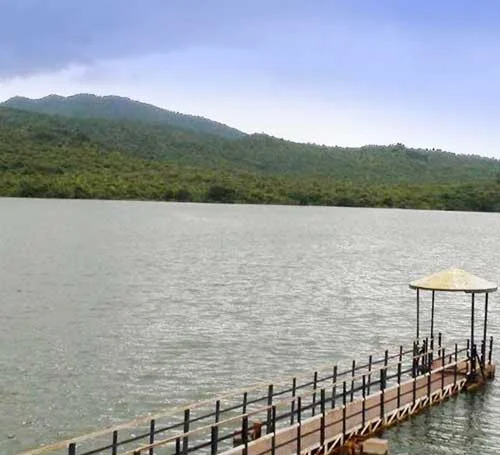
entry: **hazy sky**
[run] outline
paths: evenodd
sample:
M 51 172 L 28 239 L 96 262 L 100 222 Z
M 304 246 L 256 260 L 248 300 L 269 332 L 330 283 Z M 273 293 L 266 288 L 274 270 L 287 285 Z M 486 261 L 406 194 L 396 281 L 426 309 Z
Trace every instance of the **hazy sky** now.
M 249 132 L 263 132 L 299 141 L 344 145 L 403 142 L 408 145 L 442 148 L 451 151 L 500 157 L 500 2 L 495 0 L 111 0 L 0 0 L 0 101 L 15 95 L 39 97 L 52 93 L 67 95 L 82 92 L 122 95 L 182 112 L 203 115 Z

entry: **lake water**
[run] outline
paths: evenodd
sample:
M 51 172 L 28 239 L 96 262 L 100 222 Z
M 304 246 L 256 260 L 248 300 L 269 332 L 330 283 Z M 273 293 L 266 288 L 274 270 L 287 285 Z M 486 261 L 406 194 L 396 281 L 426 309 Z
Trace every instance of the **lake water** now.
M 455 264 L 493 281 L 500 280 L 500 214 L 335 208 L 179 204 L 166 203 L 0 199 L 0 454 L 4 455 L 133 418 L 153 410 L 210 397 L 219 391 L 307 371 L 327 362 L 358 360 L 413 339 L 415 312 L 414 293 L 408 289 L 407 282 Z M 386 433 L 394 454 L 497 454 L 500 443 L 500 389 L 495 381 L 483 391 L 473 395 L 464 394 Z M 436 329 L 444 332 L 446 342 L 468 337 L 469 303 L 463 296 L 447 297 L 437 294 Z M 490 332 L 497 336 L 500 323 L 499 296 L 492 295 Z M 428 299 L 422 306 L 428 314 Z

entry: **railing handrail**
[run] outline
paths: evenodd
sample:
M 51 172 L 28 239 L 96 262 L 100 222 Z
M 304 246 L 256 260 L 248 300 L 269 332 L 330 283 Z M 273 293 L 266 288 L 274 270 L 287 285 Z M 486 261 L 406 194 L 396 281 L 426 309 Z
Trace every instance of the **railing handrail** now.
M 317 387 L 328 381 L 328 388 L 335 388 L 345 382 L 353 383 L 360 380 L 363 376 L 374 375 L 383 370 L 408 362 L 415 362 L 434 353 L 430 348 L 433 339 L 427 338 L 425 344 L 427 348 L 424 352 L 415 354 L 416 341 L 412 344 L 414 348 L 404 351 L 400 345 L 400 351 L 389 357 L 387 349 L 383 358 L 375 360 L 370 356 L 371 362 L 361 365 L 352 368 L 320 378 L 317 377 L 317 372 L 323 368 L 318 368 L 315 373 L 315 381 L 310 381 L 285 390 L 277 391 L 274 388 L 270 398 L 280 397 L 286 393 L 293 392 L 296 396 L 307 397 L 314 396 L 323 387 Z M 48 452 L 62 449 L 73 443 L 79 443 L 110 435 L 118 431 L 137 427 L 155 420 L 171 416 L 181 412 L 190 411 L 234 397 L 267 387 L 271 385 L 276 388 L 288 384 L 291 379 L 296 384 L 298 378 L 310 377 L 311 372 L 285 378 L 277 382 L 261 382 L 252 386 L 224 392 L 216 397 L 186 405 L 174 407 L 165 412 L 161 412 L 139 418 L 105 429 L 89 433 L 35 449 L 24 452 L 18 455 L 40 455 Z M 273 406 L 265 405 L 249 412 L 243 413 L 228 419 L 222 420 L 215 424 L 227 423 L 267 411 Z M 218 409 L 218 415 L 247 406 L 253 405 L 269 398 L 268 394 L 254 400 L 224 409 Z M 191 430 L 169 438 L 170 441 L 175 441 L 176 438 L 194 434 L 212 427 L 214 424 L 200 426 Z M 274 406 L 282 406 L 296 402 L 296 397 L 279 398 Z M 183 427 L 183 422 L 156 431 L 155 434 Z M 188 424 L 215 416 L 217 411 L 188 421 Z M 145 439 L 150 436 L 150 431 L 141 436 L 133 438 L 135 440 Z M 104 447 L 95 449 L 93 453 L 110 448 L 108 444 Z M 123 445 L 132 441 L 118 441 L 117 446 Z M 302 389 L 313 385 L 313 390 L 307 392 Z M 353 374 L 362 370 L 367 370 L 365 374 Z M 376 385 L 380 381 L 375 381 L 370 383 Z M 331 368 L 333 364 L 329 363 L 326 367 Z M 466 348 L 457 352 L 465 352 Z M 409 353 L 414 354 L 408 359 Z

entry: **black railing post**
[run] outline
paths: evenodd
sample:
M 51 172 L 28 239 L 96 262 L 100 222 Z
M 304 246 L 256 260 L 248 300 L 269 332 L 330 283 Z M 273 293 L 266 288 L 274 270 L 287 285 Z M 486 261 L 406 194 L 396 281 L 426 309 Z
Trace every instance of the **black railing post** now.
M 371 382 L 372 364 L 373 359 L 372 355 L 369 356 L 368 369 L 368 377 L 367 394 L 370 395 L 371 386 Z
M 271 432 L 274 433 L 275 433 L 276 429 L 276 407 L 274 404 L 271 409 L 272 409 L 272 425 Z
M 273 397 L 273 384 L 268 385 L 268 389 L 267 406 L 268 406 L 267 413 L 267 414 L 266 434 L 268 434 L 272 431 L 270 431 L 271 427 L 272 412 L 271 405 L 272 407 Z
M 442 358 L 441 365 L 442 368 L 441 373 L 441 389 L 444 389 L 445 368 L 445 348 L 442 348 L 441 353 L 442 355 L 441 360 Z
M 384 393 L 385 387 L 385 376 L 386 372 L 385 368 L 380 370 L 380 418 L 383 422 L 384 418 L 385 412 L 384 406 L 385 408 L 385 391 Z
M 215 423 L 218 423 L 220 419 L 220 409 L 221 405 L 220 400 L 218 400 L 216 401 L 215 414 Z
M 313 381 L 313 385 L 312 404 L 312 416 L 316 415 L 315 414 L 316 404 L 316 394 L 318 377 L 318 373 L 316 370 L 314 373 Z
M 296 395 L 296 377 L 294 377 L 292 381 L 292 392 L 291 411 L 291 416 L 290 423 L 292 426 L 294 422 L 295 406 L 295 399 L 294 399 Z
M 363 429 L 365 425 L 366 411 L 366 377 L 364 374 L 362 377 L 362 425 Z
M 190 410 L 189 408 L 184 410 L 184 418 L 183 431 L 185 434 L 189 432 L 190 422 Z M 183 455 L 187 455 L 188 451 L 188 449 L 189 439 L 187 435 L 184 435 L 183 439 L 182 450 Z
M 401 388 L 401 373 L 402 367 L 401 363 L 402 361 L 401 359 L 398 363 L 397 374 L 397 387 L 398 385 L 397 394 L 397 406 L 398 410 L 400 408 Z M 401 358 L 401 353 L 400 355 L 400 360 Z
M 181 451 L 181 442 L 179 437 L 177 437 L 175 441 L 175 453 L 176 455 L 180 455 Z
M 297 424 L 298 422 L 297 429 L 297 442 L 296 440 L 297 446 L 297 454 L 301 454 L 301 423 L 302 405 L 302 401 L 300 396 L 298 396 L 297 401 Z
M 153 418 L 150 422 L 150 423 L 149 444 L 152 445 L 154 444 L 155 434 L 155 421 Z M 154 449 L 155 448 L 151 447 L 149 449 L 149 455 L 154 455 Z
M 242 419 L 242 441 L 244 445 L 243 452 L 244 455 L 247 455 L 248 451 L 249 434 L 248 421 L 248 416 L 244 415 Z
M 211 455 L 215 455 L 217 454 L 218 446 L 218 425 L 213 425 L 211 428 Z
M 246 392 L 245 391 L 243 395 L 242 410 L 242 414 L 246 414 L 247 405 L 248 397 L 248 393 Z
M 343 443 L 345 443 L 346 433 L 346 409 L 347 399 L 346 397 L 347 393 L 346 382 L 344 379 L 343 384 L 343 398 L 342 419 L 342 430 L 343 440 L 342 438 Z
M 112 448 L 111 455 L 117 455 L 118 441 L 118 431 L 114 430 L 112 434 Z
M 326 389 L 322 388 L 320 393 L 321 399 L 321 408 L 320 437 L 320 441 L 321 447 L 323 447 L 325 440 L 325 407 L 326 395 L 325 390 Z
M 73 442 L 68 445 L 68 455 L 76 455 L 76 443 L 73 443 Z
M 415 377 L 413 378 L 412 389 L 412 395 L 413 405 L 415 405 L 416 401 L 416 391 L 417 377 Z
M 354 359 L 352 362 L 351 382 L 350 399 L 351 403 L 354 399 L 354 388 L 355 384 L 354 380 L 356 368 L 356 362 Z
M 333 368 L 333 377 L 332 396 L 332 406 L 331 404 L 332 409 L 335 408 L 336 396 L 336 390 L 337 374 L 338 368 L 336 364 Z
M 384 363 L 385 375 L 387 379 L 388 358 L 389 356 L 389 351 L 387 350 L 385 350 L 384 357 Z
M 414 378 L 416 375 L 416 364 L 417 346 L 416 341 L 413 342 L 413 346 L 412 353 L 413 351 L 412 364 L 412 377 Z
M 490 366 L 492 362 L 493 342 L 493 336 L 491 336 L 490 339 L 490 345 L 489 347 L 488 362 Z
M 456 385 L 457 381 L 458 363 L 458 345 L 456 342 L 454 348 L 455 349 L 454 356 L 454 386 Z

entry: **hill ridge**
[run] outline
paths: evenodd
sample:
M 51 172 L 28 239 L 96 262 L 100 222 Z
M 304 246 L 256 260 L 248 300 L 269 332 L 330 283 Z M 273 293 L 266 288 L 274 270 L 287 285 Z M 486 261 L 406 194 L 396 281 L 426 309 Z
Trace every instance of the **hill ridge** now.
M 230 139 L 241 138 L 246 134 L 221 122 L 215 121 L 202 116 L 186 114 L 176 111 L 161 108 L 152 104 L 117 95 L 108 95 L 102 96 L 89 93 L 80 93 L 64 97 L 60 95 L 54 94 L 39 98 L 31 98 L 19 96 L 12 97 L 0 104 L 4 106 L 50 115 L 60 115 L 65 117 L 90 118 L 99 118 L 111 120 L 128 120 L 175 127 L 205 134 L 211 134 Z

